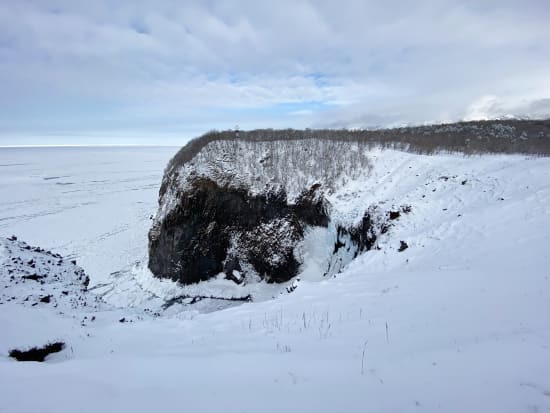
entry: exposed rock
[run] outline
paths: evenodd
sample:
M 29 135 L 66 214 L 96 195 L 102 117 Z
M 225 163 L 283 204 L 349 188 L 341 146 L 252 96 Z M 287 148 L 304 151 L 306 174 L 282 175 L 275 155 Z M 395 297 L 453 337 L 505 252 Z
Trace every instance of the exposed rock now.
M 65 347 L 65 343 L 61 342 L 54 342 L 45 345 L 41 347 L 35 347 L 25 350 L 13 349 L 9 351 L 9 356 L 16 359 L 18 361 L 28 361 L 43 362 L 48 355 L 62 351 Z
M 401 211 L 406 214 L 410 213 L 412 210 L 412 206 L 408 205 L 405 205 L 401 206 Z
M 38 281 L 46 277 L 45 275 L 31 274 L 32 275 L 27 275 L 22 277 L 22 279 L 24 279 Z M 7 270 L 10 271 L 11 274 L 11 270 Z
M 51 295 L 47 295 L 42 297 L 41 297 L 39 301 L 43 303 L 50 303 L 51 299 Z
M 224 271 L 227 277 L 233 277 L 233 270 L 242 271 L 248 266 L 261 278 L 269 282 L 283 282 L 296 275 L 300 264 L 294 256 L 294 248 L 303 237 L 304 227 L 308 225 L 326 226 L 328 222 L 326 207 L 319 185 L 314 185 L 298 197 L 296 203 L 292 205 L 287 202 L 286 192 L 280 187 L 273 187 L 260 194 L 251 195 L 245 188 L 227 185 L 223 186 L 208 178 L 195 177 L 190 179 L 188 189 L 178 194 L 178 205 L 170 211 L 162 221 L 155 223 L 149 233 L 149 268 L 156 276 L 169 278 L 187 284 L 209 279 Z
M 226 278 L 236 283 L 237 284 L 241 284 L 244 280 L 244 279 L 243 275 L 240 270 L 235 269 L 230 272 L 231 273 L 226 273 Z
M 239 278 L 235 276 L 235 273 L 239 273 L 241 276 L 242 268 L 237 257 L 233 255 L 228 255 L 225 260 L 223 266 L 223 271 L 226 275 L 226 279 L 231 279 L 238 283 L 234 278 Z
M 379 235 L 384 232 L 387 232 L 389 227 L 387 223 L 381 219 L 377 206 L 371 206 L 365 213 L 359 224 L 349 227 L 337 226 L 337 237 L 334 249 L 334 254 L 336 254 L 341 247 L 348 247 L 349 243 L 344 240 L 348 237 L 354 250 L 354 257 L 355 257 L 362 252 L 372 249 L 376 242 Z
M 163 308 L 165 310 L 172 306 L 176 304 L 191 305 L 203 300 L 207 299 L 208 300 L 231 301 L 232 302 L 252 302 L 252 296 L 249 294 L 241 297 L 221 297 L 210 295 L 209 296 L 203 295 L 183 295 L 173 298 L 169 300 L 164 303 Z
M 57 259 L 61 259 L 60 255 L 38 247 L 32 247 L 22 241 L 11 239 L 0 239 L 0 301 L 5 300 L 14 301 L 24 306 L 34 306 L 40 304 L 51 304 L 56 308 L 60 306 L 65 309 L 86 306 L 97 307 L 100 303 L 99 298 L 92 294 L 87 294 L 87 290 L 90 280 L 82 268 L 64 261 L 58 265 Z
M 400 211 L 389 211 L 389 219 L 392 220 L 398 219 L 400 216 Z

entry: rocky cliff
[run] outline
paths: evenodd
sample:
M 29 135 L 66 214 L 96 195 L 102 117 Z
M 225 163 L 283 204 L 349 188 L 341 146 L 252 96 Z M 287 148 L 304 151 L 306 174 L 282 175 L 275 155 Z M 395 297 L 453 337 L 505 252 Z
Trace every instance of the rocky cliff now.
M 234 131 L 209 133 L 189 143 L 176 154 L 166 168 L 159 196 L 159 207 L 149 234 L 149 268 L 155 276 L 168 278 L 187 284 L 207 280 L 222 273 L 237 283 L 261 280 L 269 282 L 284 282 L 298 274 L 302 262 L 301 253 L 305 236 L 311 228 L 325 228 L 323 242 L 331 245 L 325 275 L 337 272 L 360 252 L 375 247 L 378 236 L 387 232 L 400 213 L 410 211 L 407 207 L 355 203 L 352 208 L 347 206 L 357 190 L 364 191 L 372 165 L 372 152 L 384 148 L 424 153 L 451 151 L 467 153 L 507 153 L 548 154 L 550 121 L 493 121 L 376 131 L 277 131 L 269 130 L 245 132 Z
M 239 283 L 255 280 L 271 282 L 284 282 L 297 275 L 302 262 L 298 251 L 308 228 L 317 227 L 327 228 L 331 219 L 331 205 L 327 196 L 340 186 L 369 172 L 369 162 L 364 149 L 354 142 L 308 141 L 306 146 L 302 140 L 259 142 L 236 139 L 232 141 L 215 141 L 208 144 L 191 159 L 176 168 L 167 167 L 160 192 L 159 209 L 149 234 L 149 267 L 154 275 L 171 279 L 187 284 L 207 280 L 223 272 L 227 278 Z
M 156 222 L 149 235 L 150 260 L 149 267 L 154 274 L 185 283 L 191 283 L 208 279 L 222 272 L 237 282 L 241 282 L 241 276 L 252 271 L 261 278 L 271 282 L 285 281 L 296 275 L 300 264 L 294 255 L 294 248 L 303 236 L 304 228 L 309 225 L 327 225 L 328 217 L 323 197 L 318 195 L 315 187 L 304 192 L 294 204 L 289 204 L 284 188 L 271 188 L 260 194 L 251 194 L 245 189 L 229 185 L 221 186 L 214 180 L 204 177 L 191 177 L 187 188 L 179 194 L 179 203 L 163 219 Z

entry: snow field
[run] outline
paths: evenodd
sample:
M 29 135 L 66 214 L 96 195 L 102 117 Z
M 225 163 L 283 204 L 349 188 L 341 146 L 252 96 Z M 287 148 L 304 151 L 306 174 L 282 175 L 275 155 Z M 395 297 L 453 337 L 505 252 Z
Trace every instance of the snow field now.
M 29 308 L 10 302 L 0 305 L 0 411 L 146 411 L 165 409 L 242 412 L 323 411 L 448 411 L 542 412 L 550 409 L 550 159 L 519 156 L 464 157 L 459 155 L 424 156 L 390 151 L 371 152 L 372 168 L 367 178 L 351 181 L 330 196 L 335 218 L 349 222 L 359 218 L 368 205 L 411 205 L 412 211 L 393 222 L 392 229 L 378 240 L 379 250 L 372 250 L 354 260 L 335 278 L 317 278 L 315 268 L 322 266 L 330 231 L 316 231 L 305 246 L 306 272 L 291 295 L 268 289 L 264 300 L 213 312 L 202 312 L 200 308 L 179 306 L 167 310 L 158 318 L 143 309 L 183 291 L 168 281 L 150 280 L 143 268 L 133 269 L 117 260 L 104 260 L 100 280 L 110 285 L 108 302 L 122 306 L 97 310 L 95 322 L 83 319 L 90 314 L 78 311 L 62 316 L 49 307 Z M 64 339 L 69 347 L 43 363 L 17 363 L 6 356 L 8 348 L 41 343 L 50 339 Z M 40 213 L 2 228 L 2 235 L 29 235 L 27 241 L 48 248 L 56 247 L 46 240 L 58 239 L 42 232 Z M 114 245 L 100 239 L 92 225 L 64 241 L 79 255 L 80 238 L 91 240 L 93 260 L 101 261 L 102 253 L 130 241 L 129 231 L 119 233 L 121 242 Z M 148 218 L 144 212 L 133 236 L 146 236 Z M 115 210 L 120 198 L 99 198 L 108 210 Z M 69 209 L 54 216 L 58 223 L 73 218 Z M 410 248 L 398 253 L 399 241 L 406 241 Z M 78 260 L 94 281 L 94 271 Z M 145 199 L 150 189 L 134 192 Z M 129 205 L 129 216 L 141 207 Z M 122 276 L 104 276 L 123 269 Z

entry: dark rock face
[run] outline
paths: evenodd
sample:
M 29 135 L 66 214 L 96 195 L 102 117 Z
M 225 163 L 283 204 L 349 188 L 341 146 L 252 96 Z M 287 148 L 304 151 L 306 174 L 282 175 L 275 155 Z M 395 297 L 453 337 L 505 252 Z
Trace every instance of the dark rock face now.
M 373 248 L 379 235 L 383 230 L 387 231 L 387 224 L 384 222 L 381 223 L 375 222 L 373 218 L 377 208 L 371 208 L 366 211 L 362 219 L 358 225 L 350 227 L 337 226 L 337 237 L 333 253 L 336 254 L 340 248 L 347 246 L 344 240 L 343 242 L 344 237 L 349 237 L 354 248 L 354 255 L 355 257 L 361 253 L 369 250 Z
M 45 345 L 42 347 L 34 347 L 27 350 L 12 349 L 9 353 L 9 356 L 16 359 L 18 361 L 30 361 L 43 362 L 49 354 L 57 353 L 63 350 L 66 344 L 62 342 L 54 342 Z
M 328 215 L 319 186 L 314 186 L 302 194 L 294 205 L 288 205 L 285 191 L 270 191 L 257 195 L 250 195 L 246 189 L 220 186 L 208 178 L 196 177 L 191 182 L 190 189 L 179 195 L 178 205 L 160 222 L 155 223 L 149 233 L 149 268 L 155 276 L 169 278 L 187 284 L 209 279 L 223 271 L 230 277 L 234 270 L 241 271 L 250 264 L 259 276 L 269 282 L 284 282 L 296 275 L 300 264 L 294 256 L 294 247 L 303 237 L 304 227 L 308 225 L 323 226 L 328 225 Z

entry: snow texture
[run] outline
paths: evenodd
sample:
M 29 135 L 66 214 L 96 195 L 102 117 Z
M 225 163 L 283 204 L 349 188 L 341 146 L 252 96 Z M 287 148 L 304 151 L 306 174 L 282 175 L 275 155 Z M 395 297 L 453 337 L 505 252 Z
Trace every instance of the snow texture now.
M 89 280 L 83 269 L 77 265 L 75 260 L 67 261 L 59 254 L 44 250 L 39 247 L 32 247 L 24 242 L 18 241 L 14 236 L 7 239 L 0 239 L 0 304 L 12 302 L 28 307 L 40 306 L 45 307 L 51 307 L 61 312 L 69 312 L 80 307 L 93 307 L 96 311 L 99 307 L 99 301 L 97 296 L 87 294 L 86 290 Z
M 299 140 L 279 140 L 263 142 L 255 142 L 238 140 L 222 140 L 210 142 L 196 154 L 192 160 L 183 164 L 175 173 L 176 181 L 167 183 L 167 191 L 161 198 L 156 220 L 161 221 L 178 203 L 178 193 L 190 189 L 190 182 L 197 177 L 209 178 L 222 187 L 227 186 L 246 189 L 253 195 L 269 191 L 278 192 L 281 187 L 286 192 L 289 203 L 293 203 L 299 194 L 320 182 L 325 193 L 331 193 L 351 180 L 355 180 L 368 175 L 370 166 L 364 143 L 311 139 L 306 142 Z M 173 177 L 165 175 L 164 179 L 169 181 Z
M 121 411 L 144 412 L 177 408 L 207 412 L 347 411 L 541 412 L 550 410 L 550 159 L 514 155 L 482 156 L 438 155 L 428 156 L 392 151 L 369 151 L 369 174 L 351 179 L 328 195 L 336 215 L 346 222 L 356 221 L 370 204 L 387 211 L 409 204 L 412 211 L 391 221 L 392 228 L 378 239 L 376 248 L 352 261 L 335 277 L 322 277 L 327 251 L 333 248 L 334 228 L 314 228 L 303 242 L 304 269 L 299 279 L 288 284 L 291 294 L 263 285 L 241 286 L 220 277 L 204 284 L 182 288 L 173 283 L 153 279 L 138 262 L 142 259 L 160 171 L 169 154 L 165 149 L 100 154 L 91 149 L 76 149 L 69 155 L 64 150 L 0 152 L 2 171 L 0 178 L 0 235 L 20 239 L 64 255 L 66 283 L 73 285 L 70 260 L 76 258 L 90 276 L 92 289 L 117 308 L 104 304 L 92 312 L 88 306 L 77 306 L 64 314 L 44 302 L 33 307 L 21 302 L 31 287 L 41 287 L 33 280 L 7 287 L 16 299 L 0 304 L 0 411 L 19 412 L 51 411 L 110 412 Z M 203 313 L 199 307 L 178 304 L 159 311 L 166 298 L 192 292 L 239 294 L 260 287 L 266 299 L 213 312 L 212 302 Z M 18 363 L 7 356 L 9 349 L 43 344 L 57 340 L 67 342 L 66 350 L 49 356 L 45 363 Z M 22 252 L 19 244 L 3 240 L 0 255 L 4 263 Z M 44 178 L 65 175 L 59 182 L 73 182 L 71 190 Z M 33 259 L 48 260 L 47 255 L 33 253 L 22 261 Z M 399 253 L 400 240 L 410 247 Z M 105 184 L 91 184 L 95 179 L 106 180 Z

